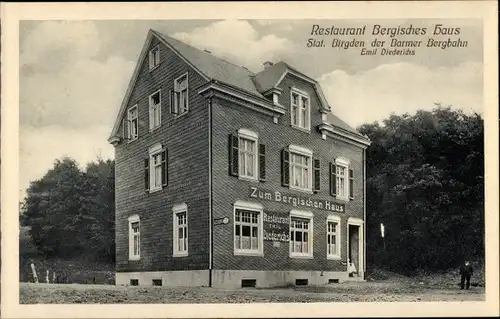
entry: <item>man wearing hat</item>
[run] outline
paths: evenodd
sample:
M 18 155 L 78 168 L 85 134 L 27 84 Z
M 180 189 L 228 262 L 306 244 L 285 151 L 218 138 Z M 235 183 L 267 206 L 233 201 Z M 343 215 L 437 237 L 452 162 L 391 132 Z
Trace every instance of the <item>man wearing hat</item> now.
M 465 289 L 469 290 L 470 286 L 470 279 L 473 273 L 473 269 L 471 264 L 470 264 L 469 260 L 465 260 L 465 262 L 461 265 L 460 269 L 461 281 L 460 283 L 461 289 L 464 289 L 464 283 L 465 285 Z

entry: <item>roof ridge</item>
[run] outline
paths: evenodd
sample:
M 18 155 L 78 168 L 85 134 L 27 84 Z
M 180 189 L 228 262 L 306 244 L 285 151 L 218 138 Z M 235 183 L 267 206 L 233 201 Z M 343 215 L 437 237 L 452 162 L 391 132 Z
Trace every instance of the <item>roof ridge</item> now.
M 225 62 L 230 64 L 236 67 L 241 68 L 250 73 L 253 75 L 257 74 L 255 73 L 244 66 L 238 65 L 236 63 L 232 62 L 213 54 L 206 51 L 188 43 L 177 39 L 162 32 L 157 31 L 153 29 L 152 29 L 154 32 L 165 38 L 165 37 L 168 38 L 164 40 L 173 40 L 190 47 L 199 51 L 203 54 L 206 54 Z

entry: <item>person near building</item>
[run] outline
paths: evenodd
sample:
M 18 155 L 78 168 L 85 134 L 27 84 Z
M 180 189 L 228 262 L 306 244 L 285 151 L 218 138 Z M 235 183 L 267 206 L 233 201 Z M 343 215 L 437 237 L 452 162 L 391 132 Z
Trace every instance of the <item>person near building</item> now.
M 461 265 L 460 270 L 461 279 L 460 284 L 461 289 L 464 289 L 464 285 L 466 290 L 470 288 L 470 281 L 471 277 L 473 274 L 473 268 L 469 261 L 465 259 L 465 262 Z

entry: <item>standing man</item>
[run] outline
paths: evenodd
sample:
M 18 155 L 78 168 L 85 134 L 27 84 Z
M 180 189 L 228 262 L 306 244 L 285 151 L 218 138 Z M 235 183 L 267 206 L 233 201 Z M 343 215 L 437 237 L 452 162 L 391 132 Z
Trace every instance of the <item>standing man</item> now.
M 464 289 L 464 282 L 465 284 L 465 289 L 469 290 L 470 284 L 470 279 L 473 274 L 473 270 L 472 266 L 468 260 L 465 260 L 464 264 L 461 265 L 460 270 L 461 279 L 460 286 L 461 284 L 461 289 Z

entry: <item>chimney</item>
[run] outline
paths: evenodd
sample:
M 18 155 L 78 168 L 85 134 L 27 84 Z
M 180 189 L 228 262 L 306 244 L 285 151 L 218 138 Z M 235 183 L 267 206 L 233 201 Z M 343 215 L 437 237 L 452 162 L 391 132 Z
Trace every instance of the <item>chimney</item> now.
M 273 65 L 273 62 L 267 61 L 263 63 L 264 67 L 264 69 L 266 69 Z

